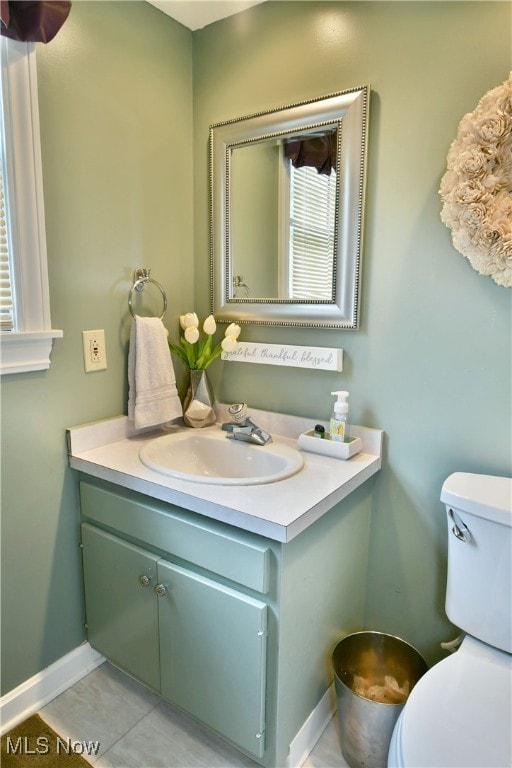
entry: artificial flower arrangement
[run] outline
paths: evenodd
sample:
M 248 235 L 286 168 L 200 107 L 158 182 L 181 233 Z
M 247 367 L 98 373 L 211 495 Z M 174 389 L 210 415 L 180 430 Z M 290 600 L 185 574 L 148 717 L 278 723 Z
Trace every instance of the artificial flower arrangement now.
M 457 136 L 449 149 L 447 170 L 442 179 L 440 193 L 443 204 L 441 219 L 451 229 L 453 246 L 468 259 L 475 270 L 484 275 L 489 275 L 498 285 L 512 287 L 512 72 L 509 78 L 500 86 L 490 91 L 482 98 L 473 112 L 465 115 L 460 123 Z
M 190 370 L 205 370 L 210 364 L 215 359 L 220 355 L 222 351 L 231 352 L 235 347 L 242 328 L 233 322 L 226 328 L 224 338 L 213 347 L 213 337 L 217 327 L 213 315 L 209 315 L 204 322 L 202 328 L 206 338 L 201 339 L 201 334 L 199 328 L 199 320 L 196 313 L 187 313 L 180 316 L 180 325 L 183 330 L 183 334 L 180 338 L 180 344 L 175 344 L 169 341 L 169 347 L 172 353 L 179 357 Z

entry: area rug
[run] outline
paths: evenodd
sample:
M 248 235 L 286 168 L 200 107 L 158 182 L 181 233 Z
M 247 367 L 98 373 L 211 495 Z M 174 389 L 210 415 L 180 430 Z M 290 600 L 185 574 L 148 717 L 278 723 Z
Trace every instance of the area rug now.
M 42 720 L 39 715 L 34 715 L 15 727 L 1 738 L 1 756 L 0 765 L 4 768 L 91 768 L 91 764 L 81 755 L 94 754 L 98 747 L 92 742 L 81 742 L 66 738 L 60 736 Z

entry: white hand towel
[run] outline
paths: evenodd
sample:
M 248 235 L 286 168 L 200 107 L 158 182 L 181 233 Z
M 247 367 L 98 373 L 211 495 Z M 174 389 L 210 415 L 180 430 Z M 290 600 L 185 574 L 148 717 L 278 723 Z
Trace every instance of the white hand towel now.
M 160 318 L 135 316 L 131 328 L 128 364 L 129 395 L 128 400 L 128 418 L 133 421 L 136 428 L 161 425 L 182 415 L 182 407 L 176 388 L 175 375 L 168 345 L 167 332 Z

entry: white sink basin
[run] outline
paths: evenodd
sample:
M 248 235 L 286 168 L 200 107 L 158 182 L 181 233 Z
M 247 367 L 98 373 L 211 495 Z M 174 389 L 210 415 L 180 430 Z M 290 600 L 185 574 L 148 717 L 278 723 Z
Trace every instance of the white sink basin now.
M 303 467 L 303 458 L 300 452 L 276 439 L 263 447 L 226 437 L 227 433 L 217 428 L 212 428 L 199 431 L 181 432 L 155 438 L 144 445 L 139 452 L 139 457 L 142 463 L 155 471 L 181 479 L 198 483 L 233 485 L 251 485 L 275 482 L 297 473 Z

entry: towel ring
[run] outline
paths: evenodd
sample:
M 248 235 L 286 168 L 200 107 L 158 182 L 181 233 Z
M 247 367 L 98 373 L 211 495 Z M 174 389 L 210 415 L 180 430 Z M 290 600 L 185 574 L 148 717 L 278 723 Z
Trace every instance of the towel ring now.
M 133 318 L 135 314 L 132 306 L 132 302 L 134 291 L 141 292 L 143 291 L 146 284 L 151 283 L 155 285 L 161 292 L 163 300 L 163 311 L 159 319 L 162 320 L 166 314 L 167 306 L 167 299 L 165 291 L 161 284 L 157 281 L 150 277 L 151 269 L 137 268 L 134 272 L 134 281 L 129 293 L 128 302 L 129 309 Z

